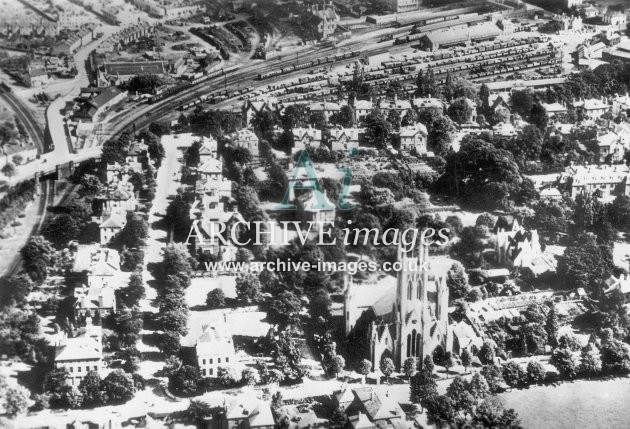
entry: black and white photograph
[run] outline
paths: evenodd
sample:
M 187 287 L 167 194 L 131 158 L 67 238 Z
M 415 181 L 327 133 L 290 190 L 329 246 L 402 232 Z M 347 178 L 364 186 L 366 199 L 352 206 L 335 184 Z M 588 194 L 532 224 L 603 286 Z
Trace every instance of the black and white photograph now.
M 630 427 L 630 26 L 628 0 L 0 0 L 0 429 L 606 429 Z

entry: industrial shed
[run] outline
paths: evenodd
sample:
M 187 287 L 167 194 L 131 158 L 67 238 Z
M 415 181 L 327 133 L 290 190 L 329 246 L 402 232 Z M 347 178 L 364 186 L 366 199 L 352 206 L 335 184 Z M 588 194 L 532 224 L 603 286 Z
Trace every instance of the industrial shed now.
M 457 29 L 452 28 L 433 32 L 425 35 L 420 39 L 420 46 L 422 50 L 434 51 L 458 45 L 463 45 L 472 42 L 479 42 L 493 40 L 502 33 L 495 23 L 487 22 L 480 24 L 465 28 Z

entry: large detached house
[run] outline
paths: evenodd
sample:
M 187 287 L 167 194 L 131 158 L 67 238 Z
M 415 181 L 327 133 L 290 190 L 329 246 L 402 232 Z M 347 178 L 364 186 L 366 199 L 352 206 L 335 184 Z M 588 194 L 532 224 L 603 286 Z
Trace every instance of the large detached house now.
M 101 374 L 103 369 L 102 338 L 102 334 L 100 326 L 92 326 L 89 324 L 86 330 L 75 337 L 68 337 L 65 333 L 61 333 L 59 338 L 55 341 L 53 345 L 55 349 L 55 368 L 66 368 L 69 374 L 68 383 L 72 386 L 78 386 L 85 375 L 90 371 L 94 371 Z

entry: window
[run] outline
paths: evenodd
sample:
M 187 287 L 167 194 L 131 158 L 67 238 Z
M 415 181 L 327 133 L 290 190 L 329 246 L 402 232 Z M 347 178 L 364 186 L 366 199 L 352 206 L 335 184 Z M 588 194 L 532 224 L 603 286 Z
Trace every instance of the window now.
M 208 371 L 208 375 L 211 376 L 213 375 L 213 370 L 211 367 Z
M 94 367 L 94 371 L 98 371 L 98 367 L 96 364 Z
M 206 376 L 206 369 L 202 369 L 202 375 L 205 376 Z
M 202 359 L 202 364 L 205 365 L 206 363 L 206 359 Z
M 209 364 L 212 364 L 213 363 L 213 359 L 211 357 L 209 360 Z
M 225 360 L 226 363 L 230 362 L 229 361 L 229 357 L 226 357 Z
M 79 365 L 77 368 L 77 372 L 81 372 L 81 368 Z
M 86 372 L 89 372 L 90 371 L 90 367 L 88 366 L 86 366 Z
M 72 371 L 75 369 L 72 367 L 69 368 L 71 373 L 75 371 Z
M 218 358 L 217 361 L 219 363 L 221 363 L 221 358 Z

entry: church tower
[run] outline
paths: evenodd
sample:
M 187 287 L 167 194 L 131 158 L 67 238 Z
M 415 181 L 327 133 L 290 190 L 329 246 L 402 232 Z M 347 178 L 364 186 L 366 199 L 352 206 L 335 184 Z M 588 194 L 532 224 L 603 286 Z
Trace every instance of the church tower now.
M 398 261 L 403 265 L 397 275 L 397 291 L 395 312 L 397 324 L 394 354 L 398 365 L 402 365 L 405 359 L 409 357 L 421 358 L 424 354 L 424 343 L 423 339 L 428 333 L 429 323 L 431 316 L 428 311 L 427 305 L 428 301 L 427 289 L 428 279 L 428 273 L 424 268 L 425 262 L 429 260 L 428 247 L 421 244 L 417 251 L 405 252 L 399 245 L 398 254 Z

